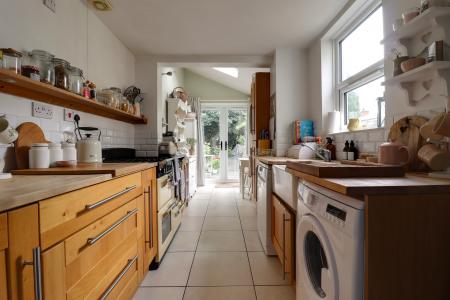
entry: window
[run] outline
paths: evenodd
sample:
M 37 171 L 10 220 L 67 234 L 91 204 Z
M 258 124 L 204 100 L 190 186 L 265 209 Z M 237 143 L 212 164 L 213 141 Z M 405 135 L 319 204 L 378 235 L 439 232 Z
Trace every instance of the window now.
M 220 72 L 232 77 L 237 78 L 239 77 L 239 70 L 237 68 L 227 67 L 214 67 L 213 69 Z
M 350 27 L 336 40 L 335 45 L 337 60 L 337 70 L 336 94 L 338 101 L 344 127 L 348 124 L 348 120 L 352 118 L 358 118 L 362 129 L 379 127 L 383 125 L 384 113 L 384 104 L 382 100 L 385 88 L 381 85 L 384 80 L 384 47 L 379 43 L 383 38 L 383 14 L 382 7 L 379 5 L 367 11 Z

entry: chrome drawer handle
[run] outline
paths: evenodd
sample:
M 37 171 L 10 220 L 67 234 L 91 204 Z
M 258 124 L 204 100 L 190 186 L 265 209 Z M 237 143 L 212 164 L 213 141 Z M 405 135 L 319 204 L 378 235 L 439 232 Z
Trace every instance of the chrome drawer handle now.
M 132 266 L 136 261 L 138 258 L 137 254 L 134 258 L 130 259 L 125 267 L 120 273 L 117 277 L 111 284 L 108 288 L 102 295 L 99 299 L 101 300 L 105 300 L 113 290 L 115 287 L 125 275 L 127 272 Z
M 154 245 L 153 240 L 153 200 L 152 187 L 150 184 L 149 189 L 150 190 L 143 192 L 149 195 L 149 241 L 146 241 L 146 243 L 149 243 L 149 247 L 152 248 L 153 248 Z
M 105 236 L 121 224 L 127 219 L 138 212 L 138 209 L 136 208 L 131 211 L 127 212 L 128 213 L 116 222 L 110 227 L 95 237 L 93 238 L 89 238 L 87 239 L 87 243 L 88 245 L 92 245 Z
M 124 190 L 119 192 L 100 201 L 93 204 L 89 204 L 85 206 L 86 211 L 87 210 L 90 210 L 102 205 L 122 195 L 127 193 L 132 190 L 134 190 L 137 186 L 138 185 L 133 185 L 133 186 L 125 188 Z
M 33 260 L 32 262 L 26 261 L 22 264 L 25 265 L 31 265 L 33 266 L 34 276 L 34 288 L 35 300 L 42 300 L 42 288 L 41 267 L 41 252 L 40 247 L 38 247 L 33 249 Z

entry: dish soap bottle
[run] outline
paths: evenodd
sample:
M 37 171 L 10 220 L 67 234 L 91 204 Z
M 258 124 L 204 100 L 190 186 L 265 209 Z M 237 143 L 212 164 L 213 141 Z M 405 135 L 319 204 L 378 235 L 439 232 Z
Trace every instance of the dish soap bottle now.
M 348 139 L 345 143 L 345 147 L 343 149 L 344 154 L 343 157 L 344 160 L 348 160 L 349 158 L 348 156 L 349 152 L 348 154 L 349 150 L 349 143 Z
M 326 149 L 330 151 L 331 153 L 331 160 L 336 160 L 336 146 L 332 144 L 332 138 L 330 137 L 326 137 L 327 142 L 326 147 Z

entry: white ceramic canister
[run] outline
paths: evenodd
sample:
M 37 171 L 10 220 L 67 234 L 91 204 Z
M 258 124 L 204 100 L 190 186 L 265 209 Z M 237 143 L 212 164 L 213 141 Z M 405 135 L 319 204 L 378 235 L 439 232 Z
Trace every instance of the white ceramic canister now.
M 62 148 L 63 156 L 62 160 L 67 161 L 76 161 L 77 159 L 77 151 L 75 147 L 75 144 L 71 143 L 62 143 Z
M 32 145 L 29 151 L 29 168 L 49 168 L 50 164 L 50 157 L 48 145 L 47 143 L 35 143 L 37 144 L 32 144 Z
M 49 155 L 50 167 L 55 166 L 55 162 L 64 160 L 63 159 L 63 152 L 61 148 L 61 144 L 57 143 L 53 143 L 49 144 Z

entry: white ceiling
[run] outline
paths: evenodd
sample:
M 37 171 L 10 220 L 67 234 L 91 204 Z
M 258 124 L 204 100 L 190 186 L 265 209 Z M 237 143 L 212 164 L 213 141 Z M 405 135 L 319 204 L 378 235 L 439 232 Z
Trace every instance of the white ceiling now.
M 272 54 L 276 47 L 295 47 L 306 48 L 312 41 L 338 13 L 348 0 L 134 0 L 130 1 L 122 0 L 110 0 L 113 6 L 113 11 L 107 12 L 96 12 L 100 18 L 118 37 L 128 48 L 136 54 L 177 55 L 267 55 Z
M 239 77 L 235 78 L 225 74 L 210 67 L 191 67 L 187 69 L 197 74 L 217 82 L 248 95 L 250 94 L 252 75 L 257 72 L 270 72 L 270 68 L 238 68 L 239 73 Z

